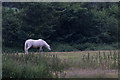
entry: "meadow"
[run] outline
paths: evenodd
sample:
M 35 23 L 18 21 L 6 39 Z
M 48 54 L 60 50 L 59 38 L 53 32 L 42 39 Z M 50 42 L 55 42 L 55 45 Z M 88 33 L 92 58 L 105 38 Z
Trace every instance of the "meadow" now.
M 3 78 L 9 77 L 14 78 L 52 78 L 118 78 L 118 51 L 116 50 L 103 50 L 101 51 L 85 51 L 67 52 L 44 52 L 40 53 L 36 52 L 31 52 L 30 54 L 26 55 L 23 53 L 3 53 L 3 66 L 2 71 L 3 69 L 3 75 L 2 73 Z
M 119 7 L 117 2 L 113 3 L 105 2 L 101 3 L 93 2 L 66 2 L 58 2 L 54 3 L 50 2 L 19 2 L 21 3 L 15 2 L 3 2 L 2 5 L 2 62 L 2 77 L 5 78 L 118 78 L 118 63 L 120 59 L 118 57 L 118 46 L 120 34 L 117 33 L 120 31 L 118 24 L 120 18 Z M 24 42 L 29 39 L 42 39 L 46 41 L 50 46 L 52 52 L 44 52 L 40 53 L 38 49 L 30 49 L 29 52 L 31 54 L 25 55 L 24 52 Z M 42 51 L 48 51 L 44 46 Z

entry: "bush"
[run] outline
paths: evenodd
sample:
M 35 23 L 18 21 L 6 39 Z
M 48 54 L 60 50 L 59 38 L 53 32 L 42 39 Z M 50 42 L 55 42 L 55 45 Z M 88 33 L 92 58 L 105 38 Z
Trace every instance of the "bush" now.
M 94 50 L 95 45 L 91 43 L 86 43 L 84 44 L 74 44 L 73 46 L 77 49 L 82 51 L 85 50 L 90 50 L 88 49 Z
M 110 44 L 96 44 L 97 46 L 96 45 L 95 50 L 113 50 L 118 49 L 112 45 L 114 44 L 112 44 L 108 45 Z
M 62 52 L 73 51 L 78 51 L 78 49 L 77 49 L 72 46 L 68 44 L 64 44 L 56 43 L 53 45 L 51 46 L 53 46 L 52 49 L 54 51 Z
M 101 44 L 89 43 L 86 43 L 82 44 L 76 44 L 72 45 L 75 46 L 73 47 L 79 50 L 83 50 L 81 51 L 86 50 L 114 50 L 118 48 L 118 44 L 117 43 L 109 44 Z

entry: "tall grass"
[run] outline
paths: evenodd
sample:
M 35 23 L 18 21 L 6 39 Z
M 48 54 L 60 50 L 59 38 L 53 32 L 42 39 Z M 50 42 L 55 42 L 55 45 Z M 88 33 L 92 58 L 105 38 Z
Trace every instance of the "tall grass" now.
M 88 77 L 96 77 L 98 78 L 109 77 L 113 78 L 111 77 L 117 77 L 118 65 L 118 54 L 119 54 L 117 50 L 102 51 L 104 50 L 100 51 L 87 51 L 75 52 L 71 52 L 57 53 L 57 54 L 57 55 L 61 60 L 62 61 L 66 64 L 67 62 L 67 66 L 65 66 L 64 71 L 65 69 L 65 74 L 62 76 L 66 77 L 65 75 L 66 73 L 69 74 L 69 77 L 80 77 L 78 78 L 83 77 L 81 76 L 82 74 L 83 73 L 78 73 L 81 74 L 81 75 L 77 75 L 77 72 L 78 72 L 80 71 L 75 72 L 77 70 L 88 70 L 89 73 L 90 73 L 89 71 L 96 71 L 94 70 L 98 71 L 96 75 L 96 73 L 94 74 L 95 73 L 90 74 L 93 76 L 87 76 Z M 115 71 L 115 73 L 110 71 L 113 71 L 111 70 Z M 56 54 L 56 53 L 51 53 L 52 54 Z M 86 76 L 86 75 L 85 74 L 84 78 Z M 67 76 L 68 78 L 68 75 Z
M 6 53 L 8 54 L 4 53 L 6 54 L 3 53 L 3 61 L 2 76 L 4 78 L 56 78 L 58 77 L 57 72 L 61 72 L 64 68 L 64 66 L 62 62 L 58 59 L 56 55 L 39 54 L 34 54 L 32 53 L 28 55 L 20 54 L 12 54 Z
M 95 53 L 90 52 L 84 53 L 85 52 L 81 53 L 83 52 L 79 53 L 66 53 L 65 55 L 65 52 L 62 56 L 61 54 L 59 55 L 61 59 L 66 59 L 68 61 L 69 67 L 75 67 L 83 69 L 99 69 L 97 68 L 102 69 L 108 70 L 111 69 L 118 69 L 118 51 L 111 51 L 111 50 L 106 52 L 102 51 L 94 52 Z
M 15 53 L 16 54 L 10 53 L 3 53 L 3 78 L 37 78 L 51 78 L 66 77 L 66 70 L 67 70 L 74 67 L 74 68 L 85 69 L 90 69 L 96 70 L 94 69 L 110 70 L 114 70 L 112 69 L 118 70 L 118 54 L 120 54 L 116 51 L 110 51 L 112 50 L 105 52 L 104 51 L 92 52 L 85 52 L 67 53 L 68 52 L 62 53 L 47 53 L 45 52 L 41 54 L 35 53 L 31 53 L 28 55 L 21 54 Z M 61 76 L 59 75 L 62 74 Z

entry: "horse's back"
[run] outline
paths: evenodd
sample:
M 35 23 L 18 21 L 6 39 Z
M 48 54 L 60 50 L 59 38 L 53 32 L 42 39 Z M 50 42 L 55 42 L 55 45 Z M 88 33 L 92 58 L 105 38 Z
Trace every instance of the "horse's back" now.
M 45 42 L 44 41 L 43 39 L 33 40 L 34 39 L 30 39 L 26 40 L 26 43 L 29 45 L 34 47 L 35 45 L 35 47 L 39 46 L 43 46 Z
M 25 44 L 32 44 L 33 43 L 33 39 L 29 39 L 25 41 Z
M 44 41 L 43 39 L 39 39 L 37 40 Z
M 38 41 L 33 39 L 29 39 L 25 41 L 31 40 L 29 41 Z M 37 40 L 44 41 L 43 39 L 39 39 Z
M 26 41 L 30 40 L 34 40 L 32 39 L 27 39 Z

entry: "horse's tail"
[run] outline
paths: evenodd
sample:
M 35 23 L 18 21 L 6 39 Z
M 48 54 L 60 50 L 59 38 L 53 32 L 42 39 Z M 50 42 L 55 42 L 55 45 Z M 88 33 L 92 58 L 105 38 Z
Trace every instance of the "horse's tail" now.
M 25 45 L 24 48 L 26 54 L 27 45 L 27 42 L 25 42 Z

